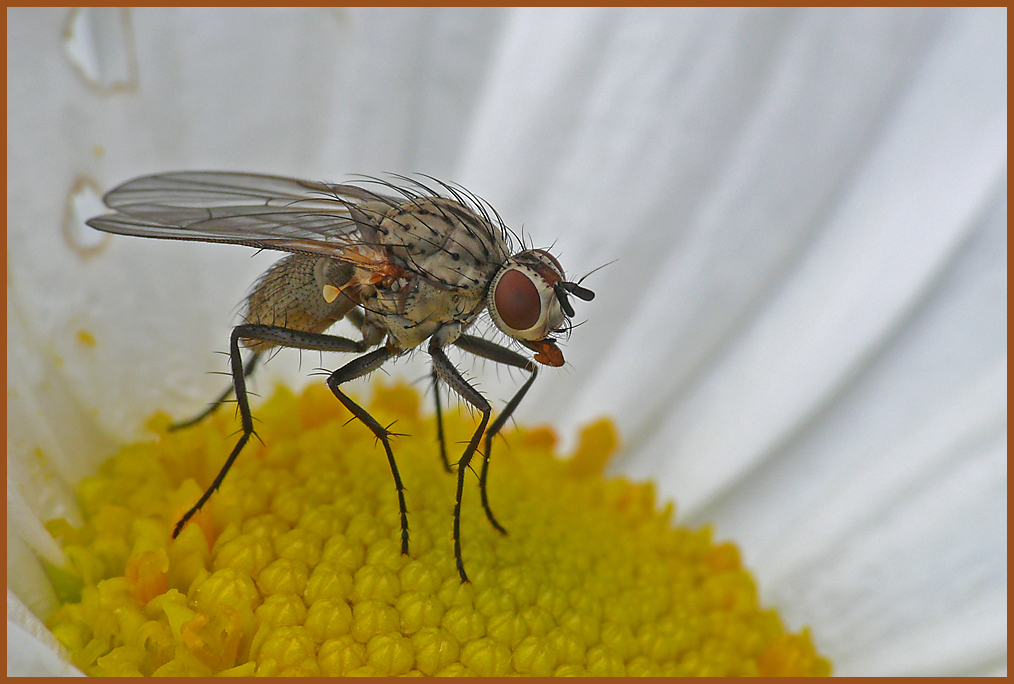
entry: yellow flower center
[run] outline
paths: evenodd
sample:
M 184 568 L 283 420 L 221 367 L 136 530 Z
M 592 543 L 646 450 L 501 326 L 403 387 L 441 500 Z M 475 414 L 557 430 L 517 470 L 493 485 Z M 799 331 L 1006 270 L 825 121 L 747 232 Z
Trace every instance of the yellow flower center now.
M 774 611 L 759 609 L 755 586 L 731 543 L 713 544 L 709 528 L 694 531 L 671 526 L 672 504 L 658 511 L 653 486 L 602 475 L 618 440 L 612 423 L 604 419 L 583 429 L 576 452 L 566 461 L 554 456 L 555 436 L 548 428 L 510 430 L 494 452 L 489 478 L 489 502 L 509 536 L 494 531 L 481 508 L 477 485 L 466 488 L 462 514 L 462 548 L 471 583 L 460 583 L 450 539 L 455 480 L 439 464 L 434 418 L 419 415 L 419 395 L 406 385 L 378 386 L 369 410 L 384 426 L 396 420 L 394 450 L 407 491 L 411 553 L 401 555 L 398 504 L 387 461 L 369 430 L 353 419 L 323 385 L 311 385 L 299 398 L 283 388 L 255 412 L 259 437 L 245 448 L 220 489 L 174 540 L 170 529 L 213 479 L 234 441 L 235 421 L 227 409 L 191 429 L 170 433 L 165 415 L 150 420 L 158 440 L 126 447 L 77 488 L 86 523 L 80 530 L 59 519 L 47 527 L 62 542 L 69 566 L 49 570 L 62 604 L 47 622 L 79 668 L 91 675 L 511 675 L 829 675 L 830 663 L 815 652 L 808 631 L 788 635 Z M 445 415 L 448 447 L 465 444 L 475 425 L 466 415 Z

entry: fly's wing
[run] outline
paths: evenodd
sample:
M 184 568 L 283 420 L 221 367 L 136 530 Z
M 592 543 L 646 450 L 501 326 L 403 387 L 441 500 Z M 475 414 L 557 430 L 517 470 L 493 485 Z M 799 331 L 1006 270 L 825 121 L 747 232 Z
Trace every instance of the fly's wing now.
M 116 212 L 87 220 L 88 226 L 107 232 L 134 236 L 241 244 L 263 249 L 320 254 L 362 264 L 370 246 L 376 243 L 373 228 L 397 201 L 356 186 L 332 184 L 266 175 L 223 172 L 173 172 L 140 177 L 118 186 L 105 195 L 104 203 Z

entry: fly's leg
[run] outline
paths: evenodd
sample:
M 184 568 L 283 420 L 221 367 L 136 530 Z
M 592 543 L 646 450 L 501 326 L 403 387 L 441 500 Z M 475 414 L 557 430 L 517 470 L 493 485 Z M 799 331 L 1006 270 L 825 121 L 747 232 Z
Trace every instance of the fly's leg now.
M 445 470 L 449 473 L 453 472 L 447 457 L 442 415 L 442 409 L 439 391 L 439 378 L 434 366 L 432 375 L 436 412 L 437 430 L 437 434 L 440 451 L 440 456 Z
M 461 550 L 461 537 L 460 528 L 461 506 L 465 473 L 478 445 L 490 417 L 491 407 L 487 400 L 464 379 L 443 352 L 435 338 L 431 338 L 428 350 L 433 362 L 434 373 L 454 391 L 482 413 L 482 418 L 462 456 L 458 461 L 456 493 L 454 511 L 453 534 L 454 551 L 456 564 L 462 583 L 469 581 L 464 568 Z
M 445 470 L 449 473 L 453 472 L 447 457 L 442 417 L 442 407 L 439 394 L 438 377 L 434 370 L 432 376 L 434 387 L 434 396 L 436 408 L 437 429 L 437 433 L 441 459 Z M 358 328 L 362 328 L 365 322 L 365 318 L 359 309 L 354 309 L 346 315 L 346 319 Z
M 190 427 L 202 421 L 216 411 L 228 398 L 234 392 L 234 385 L 231 385 L 203 411 L 192 418 L 169 425 L 168 431 L 172 432 Z M 264 352 L 254 352 L 248 360 L 245 367 L 244 375 L 247 379 L 252 375 Z M 349 312 L 346 317 L 356 328 L 362 329 L 365 319 L 361 311 L 357 308 Z
M 458 347 L 470 353 L 495 362 L 514 367 L 530 372 L 530 376 L 489 427 L 485 435 L 485 450 L 480 477 L 480 492 L 482 505 L 488 519 L 496 530 L 505 536 L 508 532 L 496 520 L 488 503 L 487 482 L 488 470 L 493 440 L 509 419 L 527 393 L 534 382 L 537 375 L 538 367 L 533 361 L 511 350 L 484 339 L 468 335 L 462 335 L 453 343 Z
M 409 547 L 409 538 L 407 512 L 403 485 L 389 441 L 390 432 L 376 421 L 368 412 L 357 404 L 340 390 L 340 385 L 363 376 L 375 370 L 388 360 L 396 356 L 398 352 L 386 347 L 382 347 L 362 356 L 356 358 L 332 373 L 327 380 L 328 386 L 345 407 L 374 433 L 385 449 L 395 483 L 399 502 L 401 525 L 401 552 L 407 555 Z
M 408 547 L 407 507 L 402 493 L 403 489 L 393 456 L 385 438 L 381 438 L 387 451 L 392 470 L 398 490 L 402 521 L 402 547 L 403 553 L 408 553 Z M 346 318 L 357 328 L 363 331 L 365 324 L 365 317 L 361 309 L 356 308 L 347 313 Z M 450 473 L 450 468 L 446 461 L 446 456 L 444 456 L 445 467 Z M 344 400 L 339 396 L 340 400 L 348 407 Z M 368 427 L 370 423 L 364 420 Z M 332 391 L 338 392 L 332 387 Z M 360 408 L 359 410 L 367 413 Z
M 168 427 L 169 432 L 180 430 L 196 424 L 202 421 L 216 411 L 234 391 L 234 384 L 229 387 L 201 413 L 190 419 L 174 423 Z M 252 374 L 256 367 L 261 356 L 262 352 L 255 352 L 248 360 L 243 372 L 244 377 L 248 378 Z
M 241 339 L 257 340 L 272 343 L 279 346 L 321 351 L 362 352 L 368 348 L 367 342 L 335 336 L 298 331 L 275 326 L 252 324 L 244 324 L 233 328 L 230 345 L 230 361 L 235 393 L 242 424 L 242 434 L 217 476 L 195 505 L 184 514 L 173 529 L 173 538 L 177 537 L 184 526 L 203 506 L 214 492 L 218 489 L 235 460 L 254 432 L 252 414 L 250 410 L 245 381 L 248 371 L 243 366 L 239 344 Z
M 354 308 L 345 315 L 345 319 L 352 323 L 356 328 L 361 330 L 365 323 L 365 317 L 362 311 L 358 308 Z

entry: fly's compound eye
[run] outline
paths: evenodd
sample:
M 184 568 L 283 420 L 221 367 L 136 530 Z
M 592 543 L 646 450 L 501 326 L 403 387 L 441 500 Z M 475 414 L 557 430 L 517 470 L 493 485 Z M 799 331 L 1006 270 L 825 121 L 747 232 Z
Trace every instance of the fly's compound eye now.
M 516 331 L 524 331 L 534 326 L 541 316 L 542 301 L 537 287 L 528 275 L 517 269 L 508 269 L 498 279 L 493 289 L 494 309 L 506 327 Z
M 536 341 L 544 339 L 550 331 L 562 322 L 562 316 L 556 303 L 552 287 L 533 269 L 526 265 L 516 264 L 502 269 L 491 285 L 488 306 L 494 322 L 501 331 L 515 339 Z

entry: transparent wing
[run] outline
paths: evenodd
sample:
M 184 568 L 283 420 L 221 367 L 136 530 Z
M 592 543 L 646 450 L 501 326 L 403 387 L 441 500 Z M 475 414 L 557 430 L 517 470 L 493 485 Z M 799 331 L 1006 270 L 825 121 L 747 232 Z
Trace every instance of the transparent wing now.
M 318 253 L 334 256 L 344 248 L 366 246 L 374 242 L 372 228 L 397 200 L 355 186 L 323 183 L 276 176 L 223 172 L 172 172 L 141 177 L 122 184 L 105 195 L 104 202 L 116 212 L 90 219 L 87 225 L 106 232 L 145 237 L 232 243 L 285 251 Z

